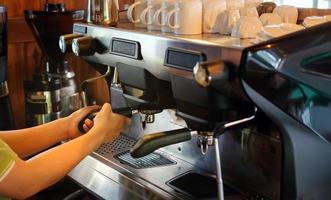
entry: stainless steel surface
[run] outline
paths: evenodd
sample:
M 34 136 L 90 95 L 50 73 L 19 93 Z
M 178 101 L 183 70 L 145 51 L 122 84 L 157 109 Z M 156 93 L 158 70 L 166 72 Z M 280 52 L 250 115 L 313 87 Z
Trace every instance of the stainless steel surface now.
M 162 80 L 170 81 L 169 73 L 177 73 L 190 78 L 193 79 L 191 71 L 185 72 L 173 68 L 165 67 L 164 62 L 166 50 L 170 47 L 194 51 L 203 52 L 206 56 L 206 61 L 210 62 L 222 60 L 239 67 L 239 63 L 242 49 L 252 45 L 260 41 L 251 39 L 243 40 L 217 34 L 189 35 L 177 35 L 155 31 L 148 31 L 144 29 L 139 29 L 130 24 L 120 24 L 117 28 L 101 26 L 82 24 L 77 23 L 76 26 L 87 27 L 86 35 L 90 36 L 99 42 L 99 46 L 105 49 L 101 52 L 97 52 L 92 56 L 84 56 L 84 59 L 92 61 L 98 61 L 98 63 L 111 66 L 116 66 L 116 63 L 123 63 L 147 69 L 150 72 L 158 78 Z M 143 60 L 135 60 L 131 58 L 125 57 L 110 53 L 110 46 L 112 38 L 119 38 L 139 42 Z
M 199 172 L 200 170 L 192 165 L 170 154 L 163 151 L 157 151 L 162 155 L 176 162 L 176 164 L 162 167 L 157 167 L 145 169 L 135 169 L 127 165 L 122 164 L 119 160 L 115 159 L 114 156 L 120 153 L 128 151 L 132 145 L 134 140 L 140 137 L 142 133 L 142 129 L 141 125 L 136 119 L 140 117 L 139 114 L 134 116 L 133 123 L 126 131 L 126 136 L 129 132 L 131 139 L 126 139 L 120 138 L 109 147 L 102 147 L 84 160 L 69 174 L 70 177 L 95 194 L 104 199 L 134 199 L 188 199 L 188 198 L 176 192 L 166 184 L 167 181 L 181 174 L 194 170 Z M 170 115 L 168 111 L 166 111 L 156 115 L 156 123 L 147 125 L 145 131 L 144 129 L 145 134 L 153 133 L 157 130 L 177 129 L 181 127 L 172 123 Z M 130 196 L 124 198 L 123 196 L 127 191 Z M 155 125 L 162 122 L 161 126 Z M 119 192 L 112 193 L 114 190 Z
M 243 49 L 260 41 L 254 40 L 242 40 L 216 34 L 192 35 L 177 35 L 135 28 L 130 24 L 121 24 L 116 28 L 84 24 L 75 24 L 76 33 L 86 28 L 86 36 L 93 38 L 97 43 L 98 47 L 93 55 L 82 56 L 85 60 L 108 66 L 117 67 L 122 64 L 144 69 L 160 80 L 171 82 L 171 76 L 175 75 L 194 81 L 192 70 L 186 70 L 165 66 L 166 51 L 169 47 L 194 52 L 200 52 L 205 55 L 205 62 L 223 61 L 231 65 L 236 71 L 240 63 Z M 201 155 L 201 150 L 198 144 L 198 138 L 194 136 L 193 140 L 161 148 L 158 152 L 175 161 L 177 164 L 164 167 L 159 167 L 144 169 L 135 169 L 118 161 L 114 156 L 129 150 L 130 146 L 105 153 L 96 152 L 90 156 L 68 175 L 96 195 L 106 199 L 123 199 L 123 192 L 130 190 L 129 194 L 137 195 L 129 198 L 158 199 L 192 199 L 193 197 L 176 191 L 165 183 L 170 180 L 190 171 L 216 176 L 216 164 L 214 146 L 208 146 L 209 150 L 205 155 Z M 242 130 L 228 132 L 219 138 L 219 149 L 222 154 L 221 161 L 224 182 L 241 192 L 242 198 L 257 194 L 270 199 L 280 199 L 280 195 L 281 145 L 278 132 L 274 131 L 274 135 L 265 135 L 258 132 L 255 126 Z M 187 128 L 185 121 L 176 115 L 176 110 L 163 110 L 163 112 L 155 114 L 154 123 L 143 123 L 146 113 L 133 116 L 131 126 L 123 134 L 135 140 L 147 134 L 162 132 L 183 128 Z M 114 38 L 118 38 L 122 40 L 137 42 L 141 55 L 136 58 L 112 53 L 111 45 Z M 242 98 L 246 98 L 236 81 L 232 81 L 231 84 L 225 84 L 218 88 L 214 88 L 223 94 Z M 117 188 L 114 196 L 108 193 L 113 187 Z M 117 89 L 121 89 L 117 83 L 122 81 L 120 76 L 116 81 Z M 87 178 L 80 177 L 81 174 L 87 174 Z M 103 178 L 94 178 L 92 176 L 99 177 L 102 172 Z M 261 145 L 267 149 L 260 149 Z M 225 199 L 232 199 L 225 195 Z M 109 181 L 109 187 L 105 186 Z
M 56 106 L 56 104 L 57 104 L 61 101 L 60 90 L 58 89 L 59 90 L 47 91 L 28 92 L 26 94 L 26 100 L 28 103 L 35 104 L 37 105 L 42 103 L 47 105 L 47 109 L 45 110 L 44 110 L 43 114 L 49 114 L 54 112 L 55 111 L 61 112 L 60 111 L 61 108 Z M 54 108 L 59 108 L 55 110 L 54 109 Z
M 92 0 L 88 0 L 87 11 L 87 15 L 86 16 L 87 20 L 86 18 L 87 23 L 92 23 L 92 11 L 93 13 L 92 8 L 93 10 L 92 5 Z
M 8 86 L 7 81 L 3 81 L 5 82 L 0 82 L 0 98 L 1 98 L 8 95 L 9 94 L 9 90 Z
M 69 115 L 75 111 L 81 108 L 82 108 L 82 106 L 79 97 L 78 99 L 77 86 L 75 80 L 75 73 L 74 71 L 64 70 L 63 72 L 55 73 L 48 73 L 49 76 L 61 80 L 61 85 L 62 85 L 60 90 L 61 104 L 61 117 L 65 117 Z M 46 68 L 48 68 L 50 64 L 46 63 Z M 66 65 L 68 64 L 66 60 Z
M 65 103 L 61 103 L 63 108 L 64 104 L 66 106 L 66 110 L 70 111 L 64 115 L 62 115 L 63 111 L 62 109 L 61 117 L 67 116 L 73 112 L 77 110 L 78 110 L 83 107 L 82 99 L 81 98 L 80 93 L 76 92 L 69 96 L 63 97 L 61 101 Z
M 220 200 L 224 200 L 224 190 L 223 183 L 222 172 L 221 165 L 222 167 L 221 161 L 221 157 L 219 145 L 219 140 L 216 136 L 216 138 L 214 138 L 215 150 L 216 170 L 217 177 L 218 189 L 218 199 Z
M 139 114 L 135 115 L 132 120 L 132 125 L 123 134 L 130 137 L 130 140 L 124 140 L 115 142 L 111 148 L 101 148 L 88 157 L 69 174 L 71 178 L 90 191 L 94 194 L 104 199 L 123 199 L 127 198 L 124 194 L 128 193 L 130 199 L 175 199 L 190 199 L 192 198 L 176 192 L 165 183 L 176 177 L 189 171 L 195 171 L 203 174 L 207 173 L 216 174 L 216 164 L 214 147 L 211 147 L 206 155 L 202 155 L 197 144 L 197 136 L 190 141 L 165 147 L 157 152 L 168 157 L 172 160 L 176 161 L 177 165 L 144 169 L 135 169 L 118 161 L 114 156 L 122 152 L 128 151 L 134 142 L 143 135 L 171 129 L 177 129 L 182 128 L 183 123 L 175 117 L 173 110 L 166 110 L 161 113 L 156 115 L 156 123 L 148 124 L 144 130 L 139 121 L 140 117 Z M 280 141 L 275 137 L 271 138 L 257 134 L 247 129 L 240 133 L 236 132 L 226 134 L 221 136 L 219 146 L 222 153 L 223 172 L 225 181 L 241 191 L 259 192 L 260 188 L 264 188 L 265 184 L 270 184 L 269 189 L 258 194 L 263 196 L 267 196 L 273 199 L 279 199 L 275 190 L 277 180 L 273 180 L 268 177 L 270 173 L 276 173 L 280 166 L 279 162 L 281 149 Z M 266 145 L 275 148 L 276 154 L 270 153 L 262 153 L 255 146 Z M 253 175 L 256 179 L 250 180 Z M 225 199 L 232 199 L 226 196 Z M 251 184 L 246 185 L 247 181 Z
M 25 91 L 26 100 L 25 98 L 27 112 L 26 113 L 26 121 L 28 126 L 34 126 L 44 124 L 49 122 L 60 118 L 61 116 L 61 100 L 60 89 L 56 89 L 58 90 L 48 91 L 37 91 L 33 92 L 29 91 Z M 38 110 L 34 110 L 34 108 L 39 108 Z
M 61 116 L 61 112 L 53 112 L 55 113 L 43 114 L 30 114 L 29 119 L 30 122 L 31 120 L 31 126 L 35 126 L 47 123 L 55 120 L 60 118 Z
M 81 30 L 86 28 L 86 36 L 94 38 L 98 44 L 96 52 L 92 55 L 86 56 L 82 56 L 85 60 L 114 67 L 121 63 L 145 69 L 158 79 L 166 81 L 170 81 L 171 74 L 194 80 L 191 70 L 183 70 L 176 68 L 165 66 L 165 58 L 168 47 L 205 54 L 205 62 L 213 62 L 222 60 L 235 68 L 239 66 L 243 49 L 259 42 L 258 40 L 252 39 L 248 39 L 244 40 L 216 34 L 188 35 L 176 35 L 169 33 L 164 33 L 157 31 L 148 31 L 144 29 L 135 28 L 132 24 L 127 23 L 119 24 L 118 28 L 79 23 L 75 23 L 74 33 L 81 34 L 76 30 Z M 136 59 L 111 53 L 111 42 L 113 38 L 123 39 L 129 41 L 133 41 L 138 43 L 141 50 L 141 59 Z M 246 95 L 241 91 L 239 83 L 233 82 L 230 84 L 224 84 L 221 89 L 225 94 L 245 99 Z
M 209 132 L 205 133 L 201 132 L 196 134 L 198 134 L 198 146 L 200 146 L 201 151 L 202 155 L 206 155 L 208 152 L 209 146 L 213 146 L 214 144 L 214 134 L 211 132 Z

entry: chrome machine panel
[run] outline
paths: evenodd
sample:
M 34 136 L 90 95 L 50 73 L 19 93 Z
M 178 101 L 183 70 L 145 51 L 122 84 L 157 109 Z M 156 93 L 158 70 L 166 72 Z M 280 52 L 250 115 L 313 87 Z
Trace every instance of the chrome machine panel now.
M 243 49 L 260 42 L 256 40 L 244 40 L 213 34 L 209 34 L 190 36 L 179 36 L 133 28 L 131 24 L 121 24 L 116 28 L 98 26 L 77 23 L 74 27 L 74 33 L 91 37 L 96 43 L 89 55 L 82 55 L 83 58 L 91 63 L 115 67 L 120 64 L 124 64 L 144 69 L 160 80 L 170 82 L 173 75 L 193 80 L 192 69 L 187 68 L 183 70 L 175 67 L 169 67 L 165 65 L 167 49 L 171 48 L 194 52 L 202 55 L 204 61 L 213 61 L 222 60 L 233 66 L 235 71 L 240 64 Z M 102 151 L 100 149 L 82 161 L 69 175 L 74 180 L 97 196 L 103 199 L 192 199 L 193 197 L 185 193 L 180 192 L 169 186 L 168 182 L 173 179 L 188 172 L 195 172 L 215 178 L 215 164 L 213 146 L 206 155 L 202 155 L 198 142 L 198 138 L 194 138 L 190 141 L 168 146 L 156 152 L 175 163 L 166 166 L 138 169 L 118 160 L 117 157 L 130 149 L 132 143 L 127 141 L 127 146 L 116 150 Z M 273 129 L 266 134 L 260 133 L 258 128 L 253 126 L 246 129 L 222 135 L 220 139 L 220 146 L 222 157 L 224 179 L 227 185 L 239 192 L 226 194 L 225 199 L 243 199 L 247 198 L 262 199 L 280 199 L 281 145 L 278 131 Z M 132 120 L 132 126 L 123 132 L 124 137 L 130 138 L 134 141 L 146 134 L 171 130 L 180 129 L 187 126 L 183 120 L 175 115 L 175 110 L 168 109 L 155 115 L 155 122 L 142 126 L 142 114 L 135 115 Z M 136 43 L 139 48 L 139 55 L 135 58 L 114 53 L 111 49 L 114 38 Z M 233 80 L 220 89 L 225 94 L 244 100 L 247 100 L 238 80 Z M 212 199 L 217 199 L 217 193 Z M 193 184 L 199 185 L 199 182 Z M 108 148 L 104 146 L 100 148 Z

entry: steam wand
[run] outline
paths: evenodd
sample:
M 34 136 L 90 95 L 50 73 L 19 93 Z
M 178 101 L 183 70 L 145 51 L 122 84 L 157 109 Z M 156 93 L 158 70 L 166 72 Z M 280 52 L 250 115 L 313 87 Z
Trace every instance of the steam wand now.
M 82 82 L 80 86 L 81 90 L 80 92 L 80 96 L 82 101 L 82 106 L 85 107 L 87 106 L 87 97 L 86 92 L 88 84 L 92 82 L 96 81 L 100 79 L 105 78 L 111 75 L 111 67 L 109 66 L 107 66 L 107 71 L 102 75 L 88 79 Z M 138 112 L 138 110 L 135 110 L 129 107 L 124 107 L 126 108 L 119 108 L 113 109 L 113 112 L 119 114 L 123 115 L 129 118 L 131 118 L 133 114 L 139 113 Z M 90 113 L 81 120 L 78 125 L 78 129 L 82 132 L 84 133 L 85 131 L 83 127 L 84 124 L 86 119 L 88 119 L 93 120 L 97 114 L 97 112 L 93 113 Z M 116 67 L 115 69 L 115 75 L 116 73 Z
M 96 81 L 100 79 L 105 78 L 111 75 L 111 67 L 109 66 L 107 66 L 107 72 L 102 75 L 85 80 L 81 83 L 80 88 L 80 94 L 82 102 L 82 106 L 85 107 L 87 106 L 87 97 L 86 92 L 88 84 L 92 82 Z
M 221 161 L 221 157 L 219 145 L 219 136 L 231 130 L 240 129 L 249 125 L 253 122 L 254 122 L 256 118 L 257 108 L 255 108 L 254 114 L 250 117 L 235 121 L 227 123 L 221 123 L 216 126 L 214 130 L 214 141 L 215 149 L 216 169 L 217 174 L 218 192 L 218 199 L 220 200 L 224 200 L 224 190 L 223 183 L 222 172 L 221 165 L 222 167 Z

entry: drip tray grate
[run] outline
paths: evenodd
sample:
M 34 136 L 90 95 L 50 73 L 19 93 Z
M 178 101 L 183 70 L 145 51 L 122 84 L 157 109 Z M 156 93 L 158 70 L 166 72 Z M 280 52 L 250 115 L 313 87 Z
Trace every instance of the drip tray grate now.
M 176 163 L 177 162 L 173 161 L 158 153 L 152 153 L 144 157 L 136 159 L 131 156 L 129 152 L 125 152 L 115 156 L 116 159 L 120 161 L 120 162 L 136 169 L 140 169 L 158 167 L 171 165 L 175 165 Z
M 120 151 L 125 151 L 130 148 L 133 147 L 136 141 L 133 139 L 129 137 L 124 135 L 120 135 L 118 138 L 111 142 L 101 145 L 96 151 L 96 153 L 103 155 L 109 154 L 110 153 L 114 153 Z

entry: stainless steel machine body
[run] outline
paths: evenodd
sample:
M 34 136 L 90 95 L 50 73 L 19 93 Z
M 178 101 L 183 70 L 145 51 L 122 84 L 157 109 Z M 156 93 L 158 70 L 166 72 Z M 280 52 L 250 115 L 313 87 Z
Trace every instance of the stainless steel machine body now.
M 172 95 L 167 102 L 167 95 L 153 96 L 149 89 L 145 90 L 133 86 L 139 82 L 130 81 L 136 78 L 150 76 L 165 82 L 166 87 L 159 87 L 167 91 L 167 83 L 174 89 L 173 79 L 177 78 L 194 83 L 193 68 L 197 61 L 215 61 L 222 60 L 232 67 L 232 73 L 235 75 L 241 60 L 242 50 L 258 42 L 254 40 L 244 40 L 212 34 L 189 36 L 178 36 L 132 28 L 130 24 L 123 24 L 116 28 L 98 26 L 79 23 L 74 25 L 74 32 L 84 45 L 74 44 L 73 51 L 93 65 L 97 66 L 102 65 L 113 67 L 120 71 L 119 81 L 122 85 L 114 84 L 110 85 L 113 107 L 126 105 L 137 106 L 139 110 L 164 110 L 155 114 L 153 120 L 146 120 L 149 115 L 144 112 L 133 116 L 133 124 L 116 140 L 112 143 L 105 145 L 81 162 L 69 175 L 74 180 L 97 196 L 104 199 L 217 199 L 216 183 L 214 180 L 216 172 L 215 157 L 212 144 L 204 156 L 201 152 L 201 137 L 195 137 L 189 141 L 165 147 L 148 156 L 137 160 L 132 158 L 128 152 L 138 138 L 150 133 L 161 132 L 195 126 L 201 131 L 205 130 L 208 134 L 208 127 L 204 120 L 190 116 L 184 121 L 187 114 L 178 109 L 182 101 L 172 102 Z M 221 136 L 219 145 L 221 153 L 223 176 L 225 184 L 225 199 L 243 199 L 247 198 L 262 199 L 280 199 L 280 181 L 282 148 L 279 134 L 270 121 L 262 116 L 259 122 L 247 128 L 227 133 Z M 222 87 L 218 88 L 218 92 L 244 102 L 248 101 L 237 78 L 233 78 L 229 81 L 222 83 Z M 193 176 L 200 174 L 208 178 L 185 180 L 184 185 L 191 184 L 193 191 L 188 191 L 182 183 L 176 184 L 183 177 L 188 174 Z M 192 91 L 192 98 L 199 98 L 199 85 L 194 86 L 198 91 Z M 203 113 L 198 104 L 193 106 L 194 110 L 199 114 Z M 131 79 L 125 80 L 120 76 L 126 73 L 130 74 Z M 169 60 L 171 56 L 178 56 L 174 63 Z M 202 194 L 194 191 L 204 187 Z M 270 127 L 265 130 L 259 128 L 264 125 Z M 152 85 L 148 81 L 146 87 Z M 185 64 L 188 59 L 192 61 Z M 139 69 L 135 74 L 134 69 Z M 132 69 L 133 75 L 128 69 Z M 140 73 L 142 69 L 146 73 Z M 186 60 L 183 65 L 182 60 Z

